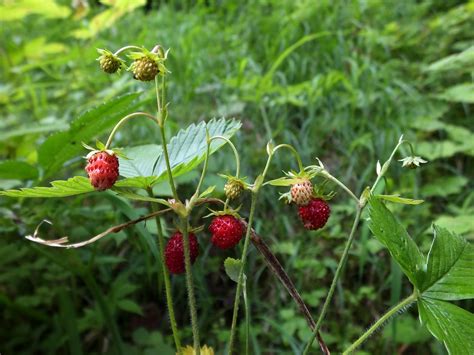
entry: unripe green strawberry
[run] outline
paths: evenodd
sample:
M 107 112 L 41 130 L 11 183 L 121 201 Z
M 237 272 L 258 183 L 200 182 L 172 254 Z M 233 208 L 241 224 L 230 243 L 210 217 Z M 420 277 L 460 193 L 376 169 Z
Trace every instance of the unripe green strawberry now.
M 99 61 L 100 67 L 105 73 L 112 74 L 117 72 L 121 69 L 122 65 L 122 60 L 111 52 L 107 50 L 99 49 L 101 50 L 98 50 L 101 55 L 98 59 Z
M 311 199 L 313 195 L 313 187 L 312 183 L 308 180 L 303 180 L 299 182 L 292 185 L 291 189 L 290 189 L 292 201 L 296 203 L 299 206 L 303 206 L 308 204 Z
M 231 200 L 238 198 L 241 194 L 244 189 L 244 185 L 243 184 L 240 180 L 234 179 L 229 178 L 229 179 L 225 185 L 224 188 L 225 195 Z
M 159 72 L 159 68 L 158 65 L 154 59 L 145 55 L 137 59 L 136 58 L 132 66 L 132 71 L 136 80 L 145 81 L 152 81 Z

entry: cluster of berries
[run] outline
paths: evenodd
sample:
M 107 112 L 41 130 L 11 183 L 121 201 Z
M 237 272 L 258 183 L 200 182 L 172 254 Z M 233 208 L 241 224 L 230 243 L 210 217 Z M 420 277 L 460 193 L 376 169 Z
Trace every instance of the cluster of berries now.
M 214 217 L 209 227 L 209 231 L 212 233 L 211 242 L 220 249 L 229 249 L 235 247 L 240 241 L 244 233 L 244 225 L 238 218 L 233 215 L 223 214 Z M 184 253 L 183 234 L 177 230 L 168 241 L 165 250 L 165 262 L 170 273 L 175 274 L 179 274 L 185 271 Z M 197 238 L 195 234 L 190 232 L 189 235 L 190 259 L 192 265 L 194 263 L 199 253 Z
M 304 179 L 300 182 L 293 184 L 290 190 L 291 200 L 293 202 L 298 206 L 298 212 L 305 228 L 309 230 L 316 230 L 325 226 L 329 218 L 331 210 L 326 200 L 320 197 L 314 197 L 314 189 L 312 184 L 309 179 Z
M 108 151 L 92 151 L 88 156 L 88 162 L 85 169 L 88 174 L 92 186 L 97 190 L 102 191 L 113 187 L 119 175 L 119 162 L 115 152 L 106 150 Z M 208 230 L 212 233 L 211 241 L 215 246 L 221 249 L 229 249 L 235 247 L 240 241 L 244 233 L 244 226 L 237 214 L 222 212 L 217 212 L 210 225 Z M 177 230 L 168 241 L 165 250 L 166 265 L 171 273 L 177 274 L 185 272 L 184 259 L 183 234 Z M 230 180 L 225 187 L 226 195 L 231 199 L 238 197 L 244 188 L 238 180 Z M 191 263 L 194 263 L 199 253 L 197 239 L 194 233 L 189 233 L 190 251 Z
M 161 47 L 157 46 L 152 52 L 143 49 L 143 51 L 134 53 L 129 56 L 133 61 L 128 70 L 132 72 L 134 79 L 141 81 L 152 81 L 159 73 L 163 74 L 166 72 L 166 68 L 164 67 L 163 62 L 166 58 L 166 53 L 163 53 Z M 107 50 L 98 50 L 101 55 L 98 59 L 100 67 L 105 73 L 111 74 L 119 72 L 124 67 L 125 62 L 115 54 Z
M 313 186 L 309 179 L 303 179 L 292 185 L 290 191 L 291 199 L 298 207 L 298 212 L 305 228 L 311 230 L 316 230 L 325 226 L 330 215 L 330 207 L 324 198 L 315 197 Z M 119 175 L 119 160 L 113 151 L 106 150 L 104 151 L 93 151 L 88 156 L 88 163 L 85 169 L 94 188 L 98 190 L 105 190 L 111 188 L 115 183 Z M 244 226 L 237 214 L 230 211 L 216 212 L 209 229 L 212 235 L 211 242 L 220 249 L 227 249 L 235 247 L 240 241 L 244 233 Z M 177 230 L 168 241 L 165 252 L 166 265 L 171 273 L 177 274 L 185 272 L 183 234 Z M 239 179 L 230 179 L 225 186 L 225 193 L 231 199 L 238 197 L 244 188 Z M 191 263 L 195 261 L 199 253 L 198 244 L 195 234 L 190 232 L 189 236 Z

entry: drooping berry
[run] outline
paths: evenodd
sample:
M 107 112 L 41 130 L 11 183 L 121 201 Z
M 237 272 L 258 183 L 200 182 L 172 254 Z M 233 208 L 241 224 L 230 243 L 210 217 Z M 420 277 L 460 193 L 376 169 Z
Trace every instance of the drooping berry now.
M 111 154 L 105 151 L 100 151 L 93 154 L 88 158 L 88 162 L 85 169 L 88 174 L 91 184 L 95 189 L 100 191 L 105 190 L 110 188 L 114 185 L 118 178 L 119 174 L 119 162 L 117 157 L 115 154 Z
M 327 202 L 320 198 L 312 198 L 308 204 L 304 206 L 299 206 L 299 215 L 303 223 L 305 228 L 311 230 L 316 230 L 324 227 L 328 220 L 331 211 L 329 206 Z
M 122 65 L 122 60 L 111 52 L 107 50 L 103 49 L 99 49 L 98 52 L 102 55 L 98 58 L 99 62 L 100 68 L 106 73 L 110 74 L 118 72 L 121 69 Z
M 229 178 L 229 179 L 225 185 L 224 188 L 225 195 L 231 200 L 238 198 L 244 189 L 244 186 L 241 180 L 236 179 L 232 178 Z
M 232 215 L 217 215 L 212 221 L 209 227 L 209 231 L 212 233 L 211 242 L 216 246 L 222 249 L 228 249 L 233 247 L 237 245 L 242 238 L 244 231 L 244 227 L 241 221 Z
M 145 81 L 152 81 L 159 72 L 159 68 L 157 63 L 154 59 L 150 57 L 145 55 L 135 60 L 132 66 L 132 71 L 136 80 Z
M 292 185 L 290 190 L 291 194 L 292 201 L 296 203 L 299 206 L 303 206 L 309 203 L 312 197 L 313 193 L 313 187 L 312 183 L 308 180 L 303 180 L 300 182 L 296 183 Z
M 183 237 L 182 232 L 176 231 L 171 237 L 168 241 L 165 250 L 165 259 L 166 265 L 170 273 L 175 274 L 180 274 L 185 272 L 185 267 L 184 248 Z M 196 237 L 194 233 L 189 233 L 190 260 L 192 265 L 194 263 L 199 253 L 198 242 Z

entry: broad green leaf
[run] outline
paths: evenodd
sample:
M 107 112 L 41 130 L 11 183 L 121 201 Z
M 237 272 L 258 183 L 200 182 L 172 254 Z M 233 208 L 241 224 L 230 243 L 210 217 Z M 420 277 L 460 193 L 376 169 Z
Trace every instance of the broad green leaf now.
M 448 300 L 456 300 L 474 298 L 474 247 L 468 243 L 465 239 L 442 228 L 434 226 L 434 239 L 428 257 L 426 272 L 423 277 L 423 281 L 419 287 L 420 292 L 425 296 L 437 299 Z
M 225 269 L 226 273 L 229 277 L 229 278 L 235 282 L 238 282 L 240 270 L 241 270 L 242 264 L 241 260 L 228 257 L 228 258 L 225 259 L 224 264 Z
M 25 162 L 19 161 L 0 161 L 0 179 L 35 179 L 38 177 L 38 173 L 37 169 L 33 166 Z
M 87 112 L 71 122 L 69 130 L 62 132 L 58 132 L 48 137 L 38 150 L 38 157 L 39 163 L 44 169 L 44 177 L 50 176 L 60 169 L 65 162 L 75 157 L 85 155 L 85 151 L 81 143 L 83 142 L 87 143 L 103 131 L 112 127 L 124 116 L 125 111 L 138 96 L 138 93 L 130 94 L 114 99 Z
M 125 198 L 135 200 L 151 202 L 155 202 L 163 205 L 170 206 L 170 205 L 166 200 L 162 199 L 154 198 L 147 196 L 141 195 L 136 193 L 132 190 L 127 188 L 123 188 L 115 187 L 111 190 L 117 193 L 117 194 Z
M 51 182 L 52 187 L 45 187 L 23 188 L 19 190 L 12 190 L 0 191 L 0 195 L 11 197 L 23 197 L 42 198 L 63 197 L 76 195 L 95 191 L 90 183 L 88 178 L 80 176 L 76 176 L 67 180 L 59 180 Z
M 228 120 L 222 118 L 218 120 L 213 119 L 207 123 L 202 122 L 197 125 L 193 124 L 186 129 L 181 131 L 169 141 L 168 148 L 170 163 L 174 176 L 178 176 L 190 171 L 202 162 L 205 156 L 207 147 L 206 140 L 206 127 L 211 137 L 216 136 L 223 136 L 227 138 L 231 138 L 241 126 L 241 122 L 234 120 Z M 154 170 L 153 175 L 160 177 L 162 179 L 166 179 L 166 166 L 163 154 L 158 160 Z M 211 154 L 227 143 L 222 140 L 213 140 L 210 149 Z
M 376 195 L 376 197 L 392 202 L 397 203 L 411 205 L 416 205 L 420 204 L 424 202 L 424 200 L 420 200 L 405 198 L 401 197 L 397 195 Z
M 423 268 L 424 262 L 424 258 L 420 251 L 403 226 L 397 221 L 393 215 L 376 196 L 369 199 L 370 219 L 369 228 L 375 236 L 382 244 L 388 248 L 392 256 L 397 262 L 410 280 L 417 287 L 419 283 L 417 275 Z
M 450 87 L 441 94 L 437 96 L 440 98 L 449 101 L 459 102 L 474 103 L 474 84 L 470 83 L 466 83 Z
M 452 304 L 447 302 L 421 297 L 418 301 L 418 308 L 421 321 L 436 338 L 444 343 L 450 355 L 461 355 L 474 354 L 474 314 Z
M 96 191 L 95 190 L 90 183 L 88 178 L 81 176 L 77 176 L 64 180 L 59 180 L 51 182 L 52 187 L 44 187 L 22 188 L 19 190 L 10 190 L 0 191 L 0 196 L 17 197 L 42 198 L 47 198 L 64 197 L 77 195 Z M 138 183 L 136 178 L 131 179 L 126 179 L 118 181 L 114 186 L 118 188 L 129 187 L 140 187 L 146 179 L 138 181 Z
M 118 180 L 115 185 L 117 187 L 143 188 L 145 189 L 152 186 L 157 182 L 158 178 L 153 176 L 144 177 L 138 176 L 140 177 L 127 178 L 122 180 Z
M 141 176 L 143 177 L 152 176 L 154 167 L 158 159 L 162 153 L 162 149 L 161 145 L 151 144 L 122 149 L 122 151 L 126 158 L 126 159 L 119 157 L 120 175 L 128 178 L 133 177 Z

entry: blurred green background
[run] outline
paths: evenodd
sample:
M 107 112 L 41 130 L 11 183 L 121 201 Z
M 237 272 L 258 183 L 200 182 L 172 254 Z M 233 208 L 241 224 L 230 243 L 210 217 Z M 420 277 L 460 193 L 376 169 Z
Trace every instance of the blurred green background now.
M 431 241 L 430 226 L 433 221 L 474 240 L 473 158 L 474 154 L 474 1 L 445 0 L 408 1 L 388 0 L 203 1 L 85 0 L 0 1 L 1 40 L 0 76 L 0 189 L 48 185 L 49 181 L 84 174 L 81 156 L 46 171 L 42 162 L 41 145 L 51 133 L 67 129 L 74 118 L 103 102 L 133 91 L 141 94 L 124 112 L 154 109 L 152 85 L 135 82 L 130 75 L 108 76 L 99 71 L 96 48 L 116 49 L 129 44 L 151 48 L 158 43 L 170 48 L 169 67 L 170 135 L 192 123 L 222 116 L 239 118 L 244 126 L 233 140 L 241 153 L 243 174 L 253 179 L 262 169 L 266 157 L 265 146 L 268 140 L 295 145 L 306 164 L 314 164 L 318 156 L 330 171 L 358 193 L 374 180 L 376 161 L 386 159 L 402 133 L 415 144 L 416 153 L 431 162 L 422 169 L 408 171 L 395 164 L 384 186 L 388 192 L 427 200 L 420 206 L 395 207 L 396 213 L 425 252 Z M 146 203 L 131 203 L 106 192 L 61 199 L 0 199 L 0 353 L 5 354 L 81 354 L 114 353 L 111 334 L 116 329 L 130 354 L 174 354 L 164 299 L 164 288 L 160 266 L 144 239 L 154 233 L 153 223 L 142 224 L 79 250 L 53 250 L 24 240 L 44 218 L 55 224 L 42 227 L 44 239 L 68 235 L 71 240 L 81 240 L 149 211 Z M 315 317 L 332 278 L 352 221 L 353 206 L 342 192 L 331 201 L 332 216 L 325 230 L 309 233 L 301 227 L 294 208 L 275 202 L 283 189 L 267 188 L 261 198 L 255 226 L 284 265 Z M 383 247 L 372 238 L 366 224 L 362 224 L 322 333 L 332 352 L 342 351 L 392 304 L 410 292 L 408 283 Z M 248 289 L 251 306 L 251 354 L 299 354 L 308 338 L 308 327 L 289 296 L 269 271 L 254 249 L 250 248 Z M 202 341 L 221 353 L 228 339 L 235 286 L 224 273 L 222 263 L 226 256 L 238 257 L 242 249 L 223 252 L 210 247 L 208 232 L 200 233 L 201 255 L 194 269 Z M 445 350 L 420 324 L 413 309 L 386 326 L 363 347 L 365 353 L 443 354 Z M 154 126 L 138 120 L 117 136 L 117 146 L 130 146 L 159 141 Z M 192 342 L 183 277 L 172 277 L 179 326 L 187 344 Z M 216 173 L 234 171 L 230 149 L 224 148 L 213 156 L 207 185 L 216 184 L 221 195 L 224 181 Z M 271 177 L 296 166 L 290 155 L 280 154 L 271 170 Z M 198 178 L 197 171 L 179 179 L 180 194 L 190 196 Z M 208 224 L 200 219 L 208 212 L 203 209 L 194 217 L 194 225 Z M 106 130 L 97 132 L 88 143 L 106 139 Z M 473 310 L 473 301 L 464 301 L 462 307 Z M 248 201 L 244 198 L 242 214 L 247 215 Z M 166 220 L 171 233 L 174 221 Z

